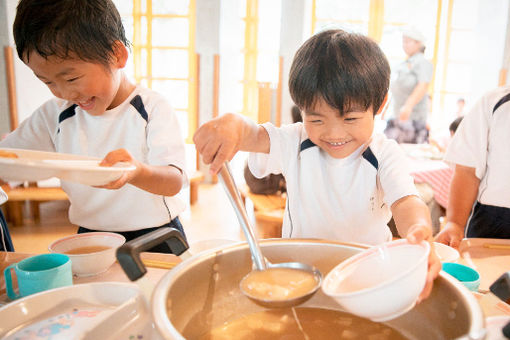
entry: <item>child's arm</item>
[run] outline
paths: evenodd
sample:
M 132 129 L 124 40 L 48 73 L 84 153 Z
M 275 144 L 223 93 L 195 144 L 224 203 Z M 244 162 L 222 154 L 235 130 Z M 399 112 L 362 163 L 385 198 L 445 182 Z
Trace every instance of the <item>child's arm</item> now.
M 119 149 L 108 153 L 100 164 L 103 166 L 111 166 L 118 162 L 126 162 L 135 165 L 136 169 L 130 172 L 126 172 L 118 179 L 99 188 L 112 189 L 117 189 L 129 183 L 141 189 L 158 195 L 171 196 L 175 195 L 181 190 L 183 182 L 183 174 L 181 170 L 173 166 L 155 166 L 142 163 L 133 158 L 127 150 L 123 149 Z
M 426 284 L 419 297 L 419 301 L 421 301 L 429 296 L 433 287 L 433 281 L 438 275 L 441 269 L 441 264 L 434 250 L 432 239 L 432 231 L 430 213 L 428 208 L 422 200 L 416 196 L 407 196 L 400 199 L 392 205 L 391 209 L 395 223 L 400 235 L 407 238 L 410 243 L 418 243 L 422 241 L 429 241 L 431 244 L 431 249 L 428 260 L 428 271 L 426 280 Z
M 450 188 L 447 212 L 447 223 L 443 229 L 436 237 L 437 241 L 451 246 L 457 248 L 464 235 L 464 230 L 472 208 L 477 197 L 480 180 L 475 176 L 475 168 L 458 165 L 456 165 Z
M 215 175 L 220 169 L 223 163 L 232 159 L 237 151 L 244 151 L 265 153 L 269 153 L 270 149 L 270 141 L 268 133 L 263 127 L 240 115 L 232 114 L 225 114 L 204 124 L 195 132 L 193 139 L 197 150 L 202 156 L 205 164 L 211 164 L 210 172 Z

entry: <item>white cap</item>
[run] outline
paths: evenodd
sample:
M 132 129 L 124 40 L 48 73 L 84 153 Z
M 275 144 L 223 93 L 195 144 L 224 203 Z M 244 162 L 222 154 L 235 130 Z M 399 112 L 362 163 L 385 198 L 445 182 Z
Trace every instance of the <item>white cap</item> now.
M 422 43 L 424 46 L 425 44 L 426 39 L 425 37 L 416 27 L 412 26 L 409 26 L 403 29 L 403 35 L 408 37 L 412 39 Z

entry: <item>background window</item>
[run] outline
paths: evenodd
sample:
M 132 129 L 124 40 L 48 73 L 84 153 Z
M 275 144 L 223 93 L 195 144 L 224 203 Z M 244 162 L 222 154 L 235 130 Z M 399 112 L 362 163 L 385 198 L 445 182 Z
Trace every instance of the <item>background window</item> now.
M 153 89 L 166 97 L 176 111 L 182 130 L 183 137 L 190 143 L 196 123 L 196 80 L 195 29 L 195 0 L 135 0 L 131 1 L 121 0 L 114 1 L 122 17 L 127 36 L 132 43 L 131 57 L 126 68 L 127 74 L 137 83 Z

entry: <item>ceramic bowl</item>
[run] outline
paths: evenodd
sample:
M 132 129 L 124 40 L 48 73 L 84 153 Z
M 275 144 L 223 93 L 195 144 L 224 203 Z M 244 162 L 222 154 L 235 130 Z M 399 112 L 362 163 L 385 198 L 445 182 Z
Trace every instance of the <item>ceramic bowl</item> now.
M 72 270 L 73 274 L 80 277 L 96 275 L 106 271 L 116 260 L 116 249 L 125 243 L 125 238 L 120 234 L 105 232 L 93 232 L 89 233 L 77 234 L 59 239 L 50 244 L 49 248 L 50 252 L 67 254 L 70 258 L 72 263 Z
M 330 296 L 338 302 L 347 312 L 379 322 L 390 320 L 405 313 L 413 308 L 418 297 L 425 285 L 427 272 L 428 256 L 430 249 L 429 243 L 411 244 L 403 239 L 367 249 L 339 264 L 327 274 L 322 287 L 325 294 Z
M 452 263 L 446 262 L 442 264 L 442 270 L 455 278 L 459 281 L 471 291 L 477 291 L 480 285 L 480 276 L 478 272 L 474 269 L 470 267 L 457 263 Z
M 441 262 L 457 262 L 460 256 L 458 251 L 455 249 L 442 243 L 436 242 L 434 242 L 434 247 L 435 251 Z

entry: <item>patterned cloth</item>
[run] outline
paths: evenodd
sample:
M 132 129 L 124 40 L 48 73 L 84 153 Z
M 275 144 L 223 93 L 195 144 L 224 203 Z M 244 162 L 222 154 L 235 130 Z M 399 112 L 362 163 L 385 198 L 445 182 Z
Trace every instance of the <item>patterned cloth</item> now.
M 414 178 L 416 183 L 425 183 L 429 184 L 434 192 L 434 198 L 443 208 L 447 208 L 449 189 L 453 174 L 453 169 L 448 166 L 445 162 L 438 160 L 414 160 L 411 162 L 412 166 L 411 174 Z

